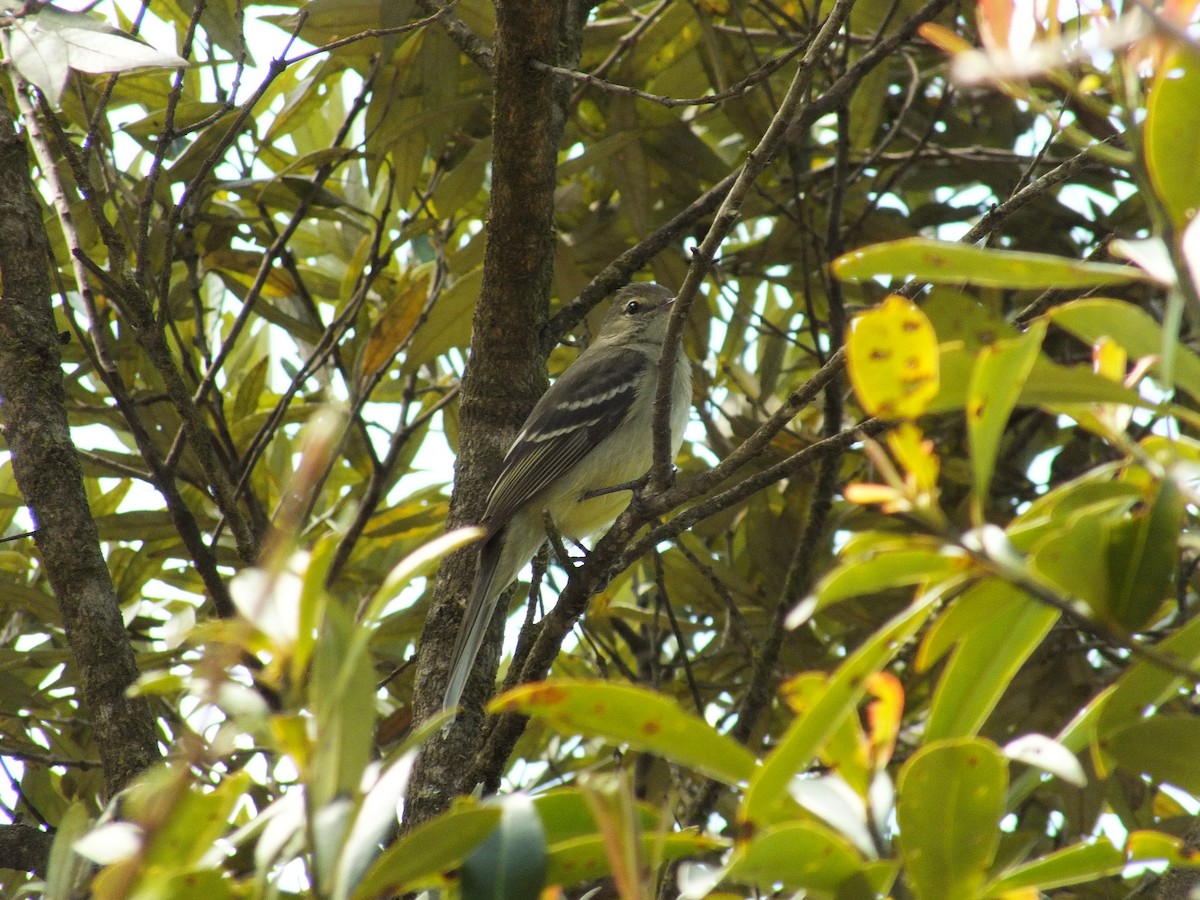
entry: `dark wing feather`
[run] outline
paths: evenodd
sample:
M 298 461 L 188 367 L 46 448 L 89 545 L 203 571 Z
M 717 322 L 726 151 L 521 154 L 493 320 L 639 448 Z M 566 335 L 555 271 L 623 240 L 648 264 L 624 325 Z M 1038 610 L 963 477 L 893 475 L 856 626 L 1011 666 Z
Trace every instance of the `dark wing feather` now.
M 497 481 L 489 496 L 483 522 L 493 528 L 501 527 L 516 512 L 554 481 L 577 464 L 624 420 L 636 400 L 647 362 L 643 355 L 631 350 L 612 349 L 605 352 L 603 367 L 571 365 L 549 389 L 534 408 L 506 457 Z

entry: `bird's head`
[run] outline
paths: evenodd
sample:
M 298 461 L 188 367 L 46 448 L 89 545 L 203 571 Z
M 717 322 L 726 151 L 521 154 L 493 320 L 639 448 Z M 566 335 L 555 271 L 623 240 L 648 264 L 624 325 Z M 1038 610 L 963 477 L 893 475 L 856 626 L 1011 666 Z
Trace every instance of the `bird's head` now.
M 665 336 L 674 294 L 663 286 L 653 283 L 633 283 L 622 288 L 615 294 L 596 341 L 620 345 L 625 345 L 642 341 L 661 343 Z

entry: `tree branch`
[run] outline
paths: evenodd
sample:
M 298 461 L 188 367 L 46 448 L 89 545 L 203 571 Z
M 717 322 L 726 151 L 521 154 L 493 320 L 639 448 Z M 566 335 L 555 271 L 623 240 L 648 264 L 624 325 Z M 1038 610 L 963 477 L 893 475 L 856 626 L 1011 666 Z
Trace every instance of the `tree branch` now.
M 57 332 L 49 301 L 51 291 L 47 271 L 50 248 L 29 176 L 28 155 L 6 104 L 0 100 L 0 273 L 3 279 L 3 297 L 0 306 L 0 383 L 6 438 L 17 483 L 37 525 L 36 543 L 61 612 L 66 636 L 81 672 L 82 700 L 91 714 L 107 792 L 110 797 L 159 757 L 154 723 L 144 699 L 126 697 L 126 690 L 137 676 L 136 662 L 88 504 L 81 467 L 71 437 L 66 411 Z

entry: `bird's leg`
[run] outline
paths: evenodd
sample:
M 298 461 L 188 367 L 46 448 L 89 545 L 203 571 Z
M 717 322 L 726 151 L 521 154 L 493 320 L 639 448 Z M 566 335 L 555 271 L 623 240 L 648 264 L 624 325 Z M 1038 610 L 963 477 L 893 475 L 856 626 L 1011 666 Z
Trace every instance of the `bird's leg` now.
M 543 509 L 543 523 L 550 546 L 555 559 L 561 567 L 568 571 L 574 568 L 575 564 L 564 545 L 561 534 L 558 530 L 548 509 Z M 572 540 L 578 550 L 585 552 L 583 546 Z

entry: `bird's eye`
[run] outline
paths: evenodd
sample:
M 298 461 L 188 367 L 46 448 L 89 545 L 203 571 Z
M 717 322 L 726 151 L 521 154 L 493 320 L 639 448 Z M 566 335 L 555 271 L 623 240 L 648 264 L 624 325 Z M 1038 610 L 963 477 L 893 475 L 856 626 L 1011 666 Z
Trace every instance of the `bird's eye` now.
M 634 315 L 640 310 L 641 306 L 639 302 L 635 300 L 630 300 L 627 304 L 625 308 L 626 315 Z

